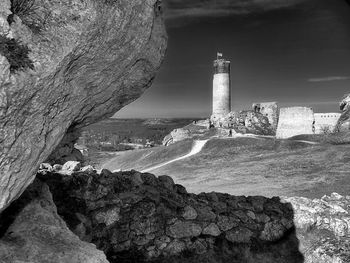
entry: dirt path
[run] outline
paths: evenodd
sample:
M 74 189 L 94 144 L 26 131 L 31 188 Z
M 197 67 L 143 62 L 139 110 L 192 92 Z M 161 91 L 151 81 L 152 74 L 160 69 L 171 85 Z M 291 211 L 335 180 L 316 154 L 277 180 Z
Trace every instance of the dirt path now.
M 194 141 L 191 151 L 187 154 L 185 155 L 171 160 L 146 169 L 141 172 L 149 172 L 151 171 L 167 165 L 174 162 L 190 157 L 200 152 L 203 148 L 207 142 L 209 140 L 198 140 Z

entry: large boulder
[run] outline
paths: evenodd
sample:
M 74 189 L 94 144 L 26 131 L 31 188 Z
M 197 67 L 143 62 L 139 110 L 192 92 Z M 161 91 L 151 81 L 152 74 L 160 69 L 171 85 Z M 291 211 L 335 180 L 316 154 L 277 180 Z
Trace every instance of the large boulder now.
M 25 191 L 25 192 L 19 199 L 12 203 L 10 207 L 3 212 L 0 219 L 0 237 L 0 261 L 2 262 L 51 263 L 107 263 L 108 261 L 102 251 L 96 249 L 95 245 L 81 241 L 80 239 L 69 230 L 66 224 L 58 214 L 50 192 L 48 186 L 37 180 Z
M 334 129 L 335 132 L 344 131 L 349 131 L 350 129 L 350 94 L 346 94 L 343 98 L 339 105 L 340 106 L 341 114 L 340 118 L 339 118 L 335 128 Z
M 160 0 L 122 0 L 118 1 L 76 0 L 65 1 L 61 0 L 19 1 L 1 0 L 0 7 L 0 172 L 0 212 L 12 201 L 17 198 L 33 180 L 38 167 L 52 152 L 59 144 L 68 130 L 73 131 L 109 116 L 136 99 L 150 86 L 164 56 L 167 39 L 161 15 Z
M 268 118 L 269 122 L 272 126 L 274 130 L 275 131 L 276 131 L 279 117 L 279 107 L 277 102 L 262 102 L 260 103 L 253 103 L 252 107 L 254 112 L 258 112 L 262 114 Z
M 229 124 L 232 125 L 233 129 L 237 132 L 246 134 L 247 133 L 255 134 L 260 135 L 274 135 L 275 131 L 274 126 L 269 122 L 269 118 L 263 114 L 259 112 L 251 111 L 242 111 L 238 112 L 232 112 L 229 117 L 230 121 Z
M 284 198 L 285 202 L 292 204 L 294 212 L 294 223 L 297 229 L 297 235 L 300 242 L 301 251 L 304 254 L 306 263 L 322 262 L 333 263 L 345 263 L 350 262 L 350 196 L 342 196 L 333 192 L 330 196 L 324 196 L 320 199 L 311 199 L 300 197 L 294 197 Z

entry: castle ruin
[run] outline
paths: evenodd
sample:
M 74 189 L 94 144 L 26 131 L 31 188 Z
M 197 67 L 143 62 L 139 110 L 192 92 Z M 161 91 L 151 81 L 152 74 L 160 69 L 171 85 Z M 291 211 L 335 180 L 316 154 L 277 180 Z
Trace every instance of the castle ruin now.
M 276 135 L 276 138 L 287 138 L 302 134 L 319 134 L 331 132 L 335 129 L 341 114 L 339 113 L 314 113 L 313 109 L 309 107 L 288 107 L 280 109 L 277 102 L 265 102 L 253 103 L 252 110 L 236 112 L 231 112 L 231 91 L 230 68 L 230 61 L 223 58 L 221 53 L 218 53 L 217 59 L 213 63 L 214 70 L 213 79 L 213 89 L 212 112 L 210 119 L 210 125 L 218 128 L 234 130 L 235 132 L 248 133 L 252 131 L 259 133 L 263 130 L 261 134 L 270 135 L 271 132 Z M 269 127 L 266 126 L 266 122 L 268 122 Z

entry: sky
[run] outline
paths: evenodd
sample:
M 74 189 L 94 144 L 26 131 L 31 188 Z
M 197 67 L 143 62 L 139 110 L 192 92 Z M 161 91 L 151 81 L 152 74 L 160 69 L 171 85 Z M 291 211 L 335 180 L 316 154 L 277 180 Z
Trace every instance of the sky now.
M 217 52 L 223 53 L 224 57 L 231 61 L 232 110 L 237 111 L 251 108 L 252 102 L 262 102 L 277 101 L 281 107 L 300 106 L 308 106 L 313 108 L 315 112 L 339 112 L 339 102 L 344 94 L 350 92 L 350 5 L 344 0 L 163 0 L 165 21 L 169 38 L 167 54 L 153 85 L 137 100 L 114 115 L 118 118 L 158 118 L 209 117 L 211 113 L 212 86 L 213 72 L 212 64 Z

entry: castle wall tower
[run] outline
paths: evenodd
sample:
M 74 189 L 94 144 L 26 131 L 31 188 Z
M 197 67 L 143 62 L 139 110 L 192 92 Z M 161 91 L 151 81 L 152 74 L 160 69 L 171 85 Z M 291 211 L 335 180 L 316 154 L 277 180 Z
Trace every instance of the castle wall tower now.
M 230 72 L 230 62 L 222 58 L 217 58 L 214 62 L 213 90 L 212 114 L 211 118 L 214 123 L 221 118 L 225 117 L 231 110 L 231 95 Z

